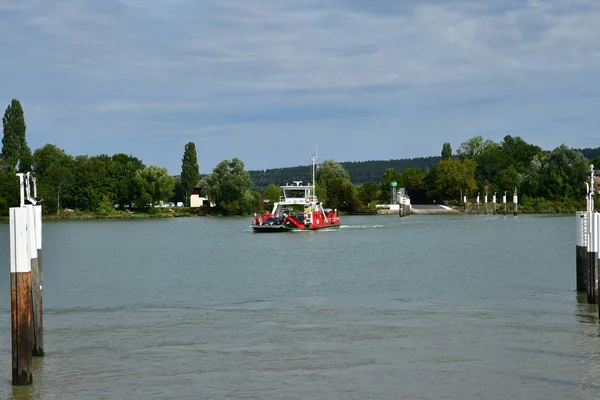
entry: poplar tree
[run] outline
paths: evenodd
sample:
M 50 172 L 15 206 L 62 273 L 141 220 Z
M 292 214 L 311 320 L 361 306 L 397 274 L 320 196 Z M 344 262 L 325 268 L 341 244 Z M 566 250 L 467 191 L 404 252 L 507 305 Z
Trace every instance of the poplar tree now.
M 19 162 L 19 172 L 25 172 L 30 171 L 33 159 L 31 151 L 26 142 L 26 127 L 23 110 L 21 104 L 17 99 L 13 99 L 6 109 L 5 113 L 2 120 L 3 124 L 2 158 L 13 171 Z
M 180 179 L 181 191 L 185 199 L 185 204 L 189 206 L 191 193 L 200 180 L 200 175 L 195 144 L 196 143 L 190 142 L 186 144 L 182 160 L 182 170 Z

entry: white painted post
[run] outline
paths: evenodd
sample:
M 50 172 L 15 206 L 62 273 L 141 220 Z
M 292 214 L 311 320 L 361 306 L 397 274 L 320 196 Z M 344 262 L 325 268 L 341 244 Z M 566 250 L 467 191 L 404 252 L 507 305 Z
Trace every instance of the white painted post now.
M 487 214 L 488 209 L 487 208 L 488 198 L 487 191 L 484 197 L 484 202 L 485 208 L 484 211 L 486 216 Z
M 518 203 L 517 190 L 515 187 L 515 191 L 513 196 L 514 212 L 515 217 L 518 213 Z
M 19 173 L 15 174 L 19 177 L 20 185 L 20 207 L 24 207 L 25 203 L 24 204 L 25 199 L 25 195 L 24 178 L 24 174 L 22 173 Z
M 476 199 L 477 203 L 477 214 L 479 214 L 480 197 L 479 193 L 478 192 L 478 194 Z
M 504 213 L 505 216 L 507 213 L 507 205 L 506 190 L 503 196 Z
M 38 232 L 36 210 L 40 206 L 34 206 L 30 204 L 25 206 L 27 213 L 28 245 L 31 262 L 32 288 L 32 302 L 33 332 L 33 356 L 44 356 L 43 343 L 43 315 L 42 306 L 43 302 L 42 297 L 42 272 L 39 264 L 38 251 L 38 236 L 42 237 Z
M 12 361 L 12 385 L 28 385 L 32 383 L 32 319 L 31 264 L 28 252 L 27 210 L 23 207 L 10 208 L 10 220 L 9 224 L 10 236 L 11 300 Z
M 588 304 L 596 304 L 596 299 L 595 295 L 596 289 L 595 285 L 596 281 L 597 253 L 597 220 L 593 212 L 588 213 L 589 221 L 589 230 L 588 234 L 589 236 L 588 244 L 589 242 L 588 253 L 589 258 L 588 277 L 589 277 L 587 290 L 588 292 Z
M 466 214 L 467 210 L 467 198 L 466 194 L 463 198 L 463 210 Z
M 493 198 L 493 215 L 496 215 L 496 211 L 497 205 L 496 206 L 497 200 L 496 193 L 494 193 Z

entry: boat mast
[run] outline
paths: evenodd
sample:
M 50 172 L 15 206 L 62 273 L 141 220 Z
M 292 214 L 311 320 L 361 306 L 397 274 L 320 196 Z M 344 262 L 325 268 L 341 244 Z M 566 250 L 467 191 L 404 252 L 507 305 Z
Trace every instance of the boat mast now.
M 312 169 L 313 191 L 314 191 L 316 187 L 315 176 L 315 162 L 317 158 L 318 151 L 318 147 L 316 147 L 316 151 L 315 155 L 312 156 Z

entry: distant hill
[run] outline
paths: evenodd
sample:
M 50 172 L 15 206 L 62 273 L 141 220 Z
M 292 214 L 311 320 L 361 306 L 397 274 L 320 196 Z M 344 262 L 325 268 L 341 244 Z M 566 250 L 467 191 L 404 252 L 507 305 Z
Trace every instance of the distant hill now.
M 373 181 L 378 183 L 386 169 L 391 168 L 401 174 L 406 168 L 422 168 L 426 170 L 436 165 L 439 161 L 441 157 L 437 156 L 435 157 L 422 157 L 410 159 L 376 160 L 368 161 L 346 162 L 341 162 L 342 166 L 350 173 L 351 181 L 355 184 L 361 184 L 367 181 Z M 310 166 L 308 163 L 304 166 L 289 167 L 261 170 L 250 170 L 249 172 L 254 184 L 254 190 L 259 190 L 265 188 L 270 184 L 281 185 L 295 181 L 302 181 L 307 184 L 312 179 Z
M 587 159 L 591 160 L 596 157 L 600 156 L 600 147 L 596 148 L 590 148 L 578 149 L 574 149 L 580 151 Z

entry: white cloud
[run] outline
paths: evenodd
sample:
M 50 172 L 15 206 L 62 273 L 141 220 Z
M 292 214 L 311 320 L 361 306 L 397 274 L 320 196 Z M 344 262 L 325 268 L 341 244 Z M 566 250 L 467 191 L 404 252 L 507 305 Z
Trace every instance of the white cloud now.
M 374 109 L 388 118 L 389 129 L 407 109 L 414 108 L 414 116 L 439 96 L 446 103 L 464 103 L 494 94 L 500 96 L 530 88 L 540 92 L 545 74 L 551 75 L 556 93 L 572 90 L 573 84 L 560 86 L 560 81 L 600 69 L 600 2 L 584 0 L 433 1 L 400 2 L 396 0 L 209 0 L 200 2 L 188 0 L 96 0 L 0 0 L 0 38 L 1 58 L 0 95 L 23 98 L 37 110 L 57 110 L 57 116 L 101 121 L 94 125 L 107 124 L 106 114 L 114 113 L 120 122 L 113 130 L 141 126 L 145 134 L 166 132 L 159 120 L 167 113 L 179 125 L 167 132 L 196 133 L 254 132 L 263 129 L 260 118 L 281 120 L 281 114 L 303 113 L 309 120 L 319 106 L 336 117 Z M 40 117 L 39 126 L 56 124 L 52 112 L 36 112 Z M 498 125 L 505 119 L 506 114 L 489 124 Z

